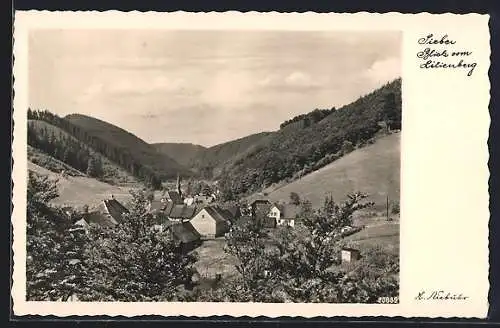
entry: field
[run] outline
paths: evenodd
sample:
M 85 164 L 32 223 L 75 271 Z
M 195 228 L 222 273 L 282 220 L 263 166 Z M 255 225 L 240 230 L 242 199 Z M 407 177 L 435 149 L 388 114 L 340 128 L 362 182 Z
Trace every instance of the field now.
M 386 196 L 389 196 L 390 201 L 399 201 L 400 179 L 400 133 L 395 133 L 388 136 L 381 138 L 371 145 L 358 149 L 334 162 L 297 180 L 270 192 L 268 197 L 274 201 L 284 201 L 288 202 L 290 193 L 295 191 L 303 199 L 308 199 L 314 207 L 321 207 L 326 196 L 331 195 L 339 202 L 344 200 L 347 194 L 351 192 L 360 191 L 368 194 L 370 200 L 375 202 L 375 211 L 384 211 L 386 204 Z
M 223 280 L 228 280 L 238 275 L 235 267 L 236 263 L 236 259 L 224 252 L 225 240 L 223 236 L 216 239 L 204 241 L 202 245 L 195 250 L 199 258 L 195 265 L 195 267 L 202 278 L 203 279 L 213 279 L 216 274 L 221 274 Z
M 88 205 L 90 206 L 98 204 L 102 200 L 108 198 L 112 195 L 119 201 L 125 204 L 132 198 L 127 188 L 115 186 L 102 182 L 92 178 L 86 177 L 67 176 L 63 177 L 59 174 L 48 170 L 31 162 L 28 162 L 28 170 L 33 171 L 40 174 L 49 176 L 50 178 L 59 180 L 57 184 L 60 196 L 53 201 L 54 205 L 80 207 L 84 205 Z
M 361 225 L 360 221 L 364 221 L 365 228 L 354 234 L 346 237 L 346 240 L 353 244 L 358 246 L 362 250 L 368 248 L 368 247 L 379 246 L 383 248 L 390 253 L 399 253 L 399 231 L 400 233 L 399 217 L 393 218 L 393 221 L 386 221 L 385 218 L 377 217 L 358 221 L 357 225 Z

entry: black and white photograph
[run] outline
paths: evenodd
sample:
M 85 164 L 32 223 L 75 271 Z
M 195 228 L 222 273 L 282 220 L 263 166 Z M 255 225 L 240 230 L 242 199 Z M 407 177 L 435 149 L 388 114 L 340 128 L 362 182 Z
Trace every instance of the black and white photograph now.
M 400 144 L 402 125 L 401 31 L 344 30 L 340 31 L 101 29 L 32 29 L 28 38 L 27 181 L 26 236 L 26 301 L 99 302 L 243 302 L 266 303 L 354 303 L 399 304 L 400 232 Z

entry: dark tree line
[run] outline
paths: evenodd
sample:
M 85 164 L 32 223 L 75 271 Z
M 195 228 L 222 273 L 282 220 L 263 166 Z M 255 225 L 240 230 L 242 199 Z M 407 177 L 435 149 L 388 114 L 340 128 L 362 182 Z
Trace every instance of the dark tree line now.
M 237 161 L 225 167 L 219 176 L 221 192 L 226 199 L 231 199 L 239 195 L 255 191 L 261 188 L 288 178 L 297 178 L 332 162 L 349 152 L 372 141 L 383 128 L 382 121 L 389 130 L 401 129 L 401 78 L 367 95 L 346 106 L 332 112 L 317 123 L 306 128 L 300 129 L 283 129 L 274 134 L 268 142 L 255 148 Z
M 40 111 L 28 109 L 28 120 L 39 120 L 44 121 L 58 127 L 69 134 L 82 143 L 88 146 L 97 152 L 103 155 L 123 168 L 134 176 L 140 179 L 150 186 L 156 189 L 161 188 L 161 178 L 150 168 L 143 165 L 133 157 L 127 149 L 120 147 L 116 147 L 105 141 L 95 136 L 90 134 L 85 130 L 54 114 L 46 110 Z M 81 170 L 81 165 L 74 168 Z M 88 165 L 88 159 L 86 165 L 84 173 Z M 47 152 L 51 155 L 55 155 L 51 152 Z
M 87 147 L 67 135 L 60 133 L 54 133 L 54 131 L 49 131 L 44 127 L 37 129 L 34 123 L 32 122 L 28 124 L 28 145 L 38 149 L 44 152 L 81 172 L 87 173 L 89 176 L 98 178 L 103 176 L 102 163 L 100 157 L 92 154 Z
M 298 127 L 307 127 L 313 124 L 318 122 L 336 110 L 334 106 L 332 109 L 316 109 L 313 111 L 306 114 L 301 114 L 296 116 L 289 120 L 287 120 L 280 124 L 280 129 L 282 129 L 286 126 L 296 123 Z

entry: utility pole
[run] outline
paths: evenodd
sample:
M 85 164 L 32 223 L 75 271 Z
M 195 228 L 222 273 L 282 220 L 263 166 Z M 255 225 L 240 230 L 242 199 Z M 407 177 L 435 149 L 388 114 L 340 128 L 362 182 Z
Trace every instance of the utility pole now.
M 386 199 L 386 217 L 388 221 L 389 219 L 389 197 L 387 194 Z

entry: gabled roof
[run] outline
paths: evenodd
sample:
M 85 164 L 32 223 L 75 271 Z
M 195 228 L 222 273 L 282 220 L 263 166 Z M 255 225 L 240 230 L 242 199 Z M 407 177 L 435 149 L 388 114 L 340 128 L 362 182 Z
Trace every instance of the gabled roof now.
M 185 223 L 180 223 L 171 225 L 170 228 L 174 237 L 174 238 L 182 243 L 189 243 L 198 240 L 200 237 L 200 235 L 192 225 L 190 222 L 183 222 Z
M 166 191 L 165 196 L 165 197 L 167 200 L 171 200 L 176 204 L 181 204 L 183 203 L 183 199 L 182 201 L 181 197 L 177 191 Z
M 216 206 L 208 206 L 204 208 L 208 213 L 216 222 L 220 222 L 225 223 L 228 221 L 230 221 L 231 217 L 229 212 L 225 211 L 220 208 Z
M 174 205 L 169 214 L 168 213 L 169 217 L 174 218 L 178 218 L 189 219 L 193 217 L 196 211 L 196 207 L 194 206 L 189 206 L 184 204 L 180 205 L 181 204 L 177 205 Z
M 120 222 L 124 214 L 129 212 L 128 209 L 115 199 L 110 199 L 108 200 L 104 200 L 97 205 L 87 216 L 86 219 L 89 224 L 93 223 L 105 226 L 115 225 Z
M 360 253 L 360 250 L 348 247 L 344 247 L 343 246 L 342 251 L 346 251 L 351 252 Z
M 270 203 L 269 199 L 262 198 L 258 198 L 253 200 L 250 202 L 250 205 L 261 204 L 267 204 L 265 205 L 269 204 L 270 206 L 271 202 Z
M 176 205 L 173 201 L 168 201 L 164 202 L 165 206 L 164 204 L 164 210 L 163 208 L 164 213 L 168 215 Z
M 280 210 L 281 218 L 284 219 L 294 219 L 299 217 L 300 213 L 300 207 L 296 205 L 290 204 L 276 204 L 278 205 L 274 205 Z
M 82 219 L 79 220 L 74 223 L 74 225 L 78 226 L 82 226 L 85 227 L 89 225 L 86 220 L 82 218 Z
M 230 215 L 234 218 L 241 216 L 241 212 L 239 206 L 231 206 L 227 208 L 226 211 L 230 213 Z
M 110 215 L 108 218 L 108 214 L 100 212 L 94 211 L 96 212 L 91 212 L 85 215 L 85 219 L 89 225 L 94 224 L 104 227 L 112 227 L 119 223 L 113 218 Z

